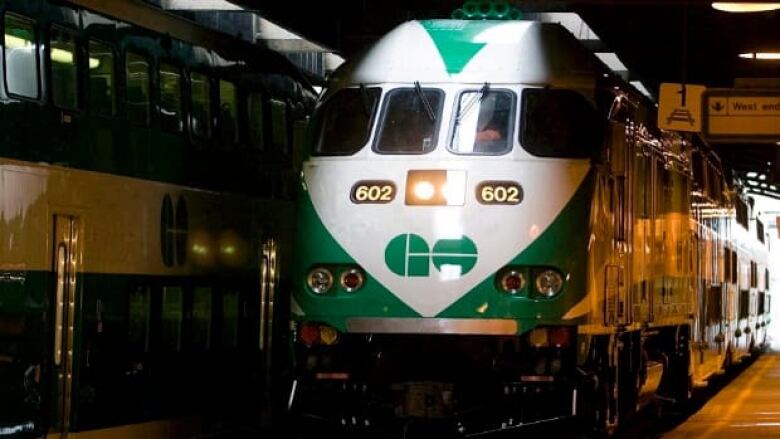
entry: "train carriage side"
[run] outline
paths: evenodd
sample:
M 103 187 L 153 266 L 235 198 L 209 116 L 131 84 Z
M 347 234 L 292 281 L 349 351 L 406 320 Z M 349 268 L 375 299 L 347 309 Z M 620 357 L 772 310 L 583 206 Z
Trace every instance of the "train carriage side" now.
M 292 226 L 281 219 L 292 215 L 293 156 L 314 95 L 306 81 L 282 56 L 204 29 L 140 3 L 128 3 L 117 20 L 116 4 L 89 0 L 66 2 L 8 0 L 1 2 L 3 45 L 0 98 L 0 387 L 9 391 L 0 398 L 0 436 L 33 437 L 55 432 L 72 437 L 123 434 L 148 437 L 182 437 L 199 429 L 197 414 L 207 411 L 237 418 L 256 409 L 266 418 L 271 369 L 283 363 L 270 353 L 283 344 L 285 307 L 275 295 L 289 280 L 283 268 L 290 265 Z

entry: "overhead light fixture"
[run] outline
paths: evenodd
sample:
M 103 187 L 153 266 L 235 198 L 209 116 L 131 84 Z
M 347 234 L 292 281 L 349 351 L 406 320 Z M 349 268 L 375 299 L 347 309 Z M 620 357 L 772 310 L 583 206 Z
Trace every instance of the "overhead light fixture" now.
M 777 10 L 780 9 L 780 3 L 757 2 L 753 3 L 720 2 L 713 2 L 712 6 L 714 9 L 726 12 L 739 13 L 764 12 Z
M 768 60 L 780 60 L 780 52 L 748 52 L 739 54 L 739 57 L 745 59 Z

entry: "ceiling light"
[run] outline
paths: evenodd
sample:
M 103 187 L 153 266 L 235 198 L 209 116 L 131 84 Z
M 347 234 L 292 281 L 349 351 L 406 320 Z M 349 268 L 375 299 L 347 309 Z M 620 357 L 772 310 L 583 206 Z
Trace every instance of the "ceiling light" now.
M 737 13 L 762 12 L 771 11 L 780 9 L 780 3 L 768 3 L 764 2 L 758 3 L 745 3 L 723 2 L 713 2 L 712 5 L 713 8 L 721 11 Z
M 780 60 L 780 52 L 749 52 L 745 53 L 738 54 L 740 58 L 748 59 L 767 60 Z

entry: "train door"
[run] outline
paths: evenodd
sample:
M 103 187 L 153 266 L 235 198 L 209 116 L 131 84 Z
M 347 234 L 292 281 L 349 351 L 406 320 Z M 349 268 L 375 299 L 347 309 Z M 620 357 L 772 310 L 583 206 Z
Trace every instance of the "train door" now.
M 275 239 L 269 238 L 263 243 L 260 261 L 260 305 L 259 328 L 259 349 L 261 353 L 264 369 L 263 374 L 264 402 L 263 406 L 268 409 L 263 410 L 264 416 L 263 422 L 270 422 L 272 413 L 268 408 L 273 408 L 274 394 L 278 390 L 273 388 L 274 364 L 275 359 L 272 354 L 274 345 L 275 304 L 279 279 L 278 263 L 278 247 Z
M 633 307 L 633 317 L 634 321 L 647 322 L 651 321 L 652 303 L 652 279 L 651 260 L 652 255 L 650 251 L 652 244 L 652 176 L 651 160 L 645 152 L 643 145 L 638 143 L 634 151 L 634 166 L 632 176 L 632 192 L 634 208 L 633 212 L 632 231 L 633 239 L 631 256 L 633 261 L 632 284 L 634 291 L 632 295 Z
M 52 353 L 53 357 L 53 380 L 55 387 L 53 394 L 55 399 L 52 405 L 54 412 L 54 421 L 51 427 L 63 438 L 67 437 L 72 417 L 72 402 L 74 398 L 74 355 L 76 348 L 78 301 L 77 279 L 79 255 L 78 248 L 78 219 L 72 216 L 56 215 L 54 219 L 54 243 L 53 262 L 54 286 L 54 317 Z
M 608 290 L 607 295 L 614 297 L 608 317 L 611 323 L 620 325 L 632 323 L 632 316 L 631 301 L 628 293 L 631 283 L 631 275 L 629 239 L 631 232 L 631 218 L 632 214 L 629 185 L 629 178 L 631 165 L 630 150 L 627 140 L 627 124 L 611 122 L 609 126 L 611 131 L 610 148 L 610 174 L 609 178 L 610 194 L 610 210 L 613 216 L 613 244 L 611 262 L 607 269 L 606 278 Z

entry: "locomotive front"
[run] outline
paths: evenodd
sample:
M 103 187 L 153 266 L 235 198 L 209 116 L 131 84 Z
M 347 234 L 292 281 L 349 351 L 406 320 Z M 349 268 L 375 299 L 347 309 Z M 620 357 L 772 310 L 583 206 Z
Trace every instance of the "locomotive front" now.
M 346 426 L 396 431 L 418 423 L 438 424 L 468 432 L 571 414 L 576 405 L 577 326 L 585 324 L 589 307 L 587 272 L 594 179 L 590 158 L 598 147 L 595 107 L 583 91 L 593 87 L 591 66 L 570 66 L 572 39 L 558 26 L 522 21 L 482 21 L 435 20 L 406 22 L 336 73 L 313 118 L 311 155 L 305 163 L 298 209 L 298 240 L 292 303 L 296 380 L 290 402 L 298 412 Z

